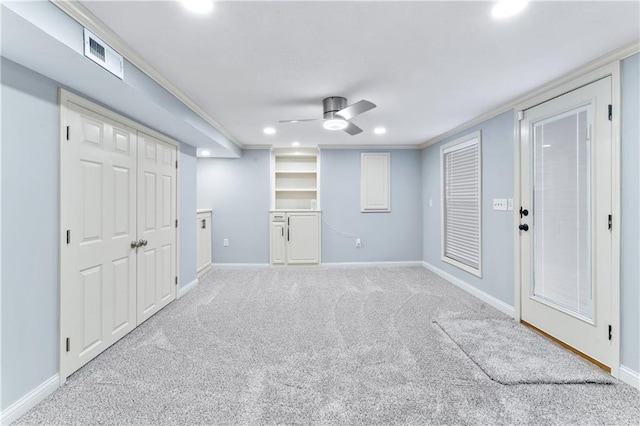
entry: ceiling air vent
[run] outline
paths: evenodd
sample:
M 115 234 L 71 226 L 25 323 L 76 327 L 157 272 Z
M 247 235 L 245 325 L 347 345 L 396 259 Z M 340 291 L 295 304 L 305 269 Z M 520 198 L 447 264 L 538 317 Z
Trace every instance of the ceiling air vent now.
M 123 79 L 123 57 L 84 27 L 84 55 L 116 76 L 121 79 Z

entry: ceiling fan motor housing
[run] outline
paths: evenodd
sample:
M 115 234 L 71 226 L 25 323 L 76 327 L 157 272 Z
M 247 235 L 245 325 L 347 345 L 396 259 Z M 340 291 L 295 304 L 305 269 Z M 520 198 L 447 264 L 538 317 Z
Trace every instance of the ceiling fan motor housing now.
M 323 100 L 323 117 L 326 119 L 330 119 L 335 118 L 335 113 L 347 107 L 347 99 L 343 97 L 337 97 L 328 97 Z

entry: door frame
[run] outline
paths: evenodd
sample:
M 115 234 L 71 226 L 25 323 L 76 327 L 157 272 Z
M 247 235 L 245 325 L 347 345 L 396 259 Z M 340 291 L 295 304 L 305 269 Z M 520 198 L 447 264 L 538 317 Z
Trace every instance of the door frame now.
M 65 221 L 70 213 L 70 203 L 66 203 L 67 189 L 62 187 L 63 173 L 66 167 L 65 160 L 66 127 L 68 122 L 67 102 L 71 102 L 105 117 L 121 123 L 158 139 L 176 148 L 178 167 L 176 174 L 176 217 L 178 224 L 176 231 L 176 251 L 175 255 L 176 267 L 175 273 L 179 278 L 180 264 L 180 226 L 185 226 L 180 219 L 180 142 L 98 104 L 88 99 L 60 87 L 58 91 L 59 121 L 59 154 L 58 163 L 59 167 L 58 174 L 58 198 L 59 206 L 58 210 L 59 244 L 58 269 L 58 340 L 58 358 L 57 362 L 60 387 L 66 382 L 66 378 L 62 374 L 62 359 L 66 350 L 62 342 L 62 311 L 63 289 L 62 282 L 66 277 L 69 271 L 63 270 L 63 262 L 66 243 L 66 230 Z M 180 278 L 176 286 L 176 301 L 179 294 Z
M 615 378 L 619 378 L 620 358 L 620 263 L 621 223 L 620 219 L 621 209 L 621 167 L 620 113 L 621 108 L 620 59 L 564 83 L 550 87 L 545 91 L 519 103 L 515 106 L 514 117 L 514 205 L 513 213 L 514 277 L 514 303 L 515 313 L 514 318 L 517 322 L 521 322 L 521 267 L 520 232 L 517 227 L 520 222 L 519 208 L 522 204 L 520 187 L 521 181 L 520 163 L 521 159 L 521 146 L 520 121 L 521 112 L 606 77 L 611 77 L 613 114 L 612 119 L 612 217 L 613 225 L 611 235 L 612 239 L 611 256 L 611 296 L 613 359 L 611 367 L 611 373 Z

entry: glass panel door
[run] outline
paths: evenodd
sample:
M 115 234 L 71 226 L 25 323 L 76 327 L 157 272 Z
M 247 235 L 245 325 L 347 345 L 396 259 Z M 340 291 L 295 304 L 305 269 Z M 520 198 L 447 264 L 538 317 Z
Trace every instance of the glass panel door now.
M 591 184 L 591 162 L 588 115 L 589 106 L 585 106 L 562 113 L 532 124 L 533 141 L 532 145 L 533 219 L 533 293 L 535 297 L 589 320 L 593 320 L 593 289 L 591 273 Z

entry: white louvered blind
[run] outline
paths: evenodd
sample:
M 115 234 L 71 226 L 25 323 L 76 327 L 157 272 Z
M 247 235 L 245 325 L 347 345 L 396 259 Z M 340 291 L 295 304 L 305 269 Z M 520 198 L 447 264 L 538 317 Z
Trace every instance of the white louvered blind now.
M 480 140 L 478 136 L 448 147 L 443 150 L 443 207 L 443 256 L 447 258 L 463 264 L 474 270 L 480 271 L 481 227 L 481 197 Z

